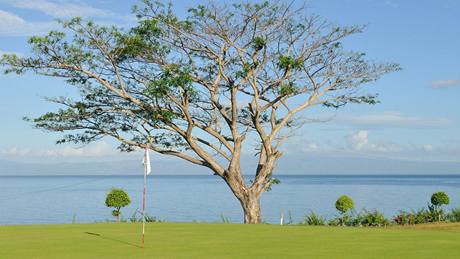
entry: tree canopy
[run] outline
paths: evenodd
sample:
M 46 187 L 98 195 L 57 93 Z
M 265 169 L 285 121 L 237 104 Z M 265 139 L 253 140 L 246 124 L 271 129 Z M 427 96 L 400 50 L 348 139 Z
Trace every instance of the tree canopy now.
M 171 155 L 208 168 L 225 181 L 242 204 L 245 214 L 257 208 L 260 195 L 278 181 L 272 175 L 277 160 L 282 154 L 279 146 L 302 124 L 301 115 L 303 110 L 316 106 L 339 108 L 350 103 L 376 104 L 377 94 L 363 92 L 362 88 L 385 74 L 399 69 L 398 64 L 367 61 L 364 53 L 346 50 L 341 42 L 347 37 L 362 32 L 363 26 L 342 27 L 330 23 L 302 7 L 283 4 L 277 1 L 264 1 L 259 3 L 225 4 L 211 3 L 190 8 L 185 17 L 177 16 L 172 5 L 146 0 L 134 9 L 139 23 L 131 29 L 100 25 L 77 18 L 61 22 L 63 31 L 50 31 L 46 36 L 36 36 L 29 39 L 34 54 L 29 57 L 19 57 L 15 55 L 4 55 L 1 62 L 6 68 L 6 73 L 22 73 L 32 71 L 41 75 L 63 78 L 80 92 L 79 98 L 57 97 L 48 100 L 62 105 L 62 109 L 29 120 L 39 129 L 67 133 L 58 142 L 88 143 L 110 136 L 120 142 L 119 150 L 128 151 L 146 147 L 161 154 Z M 244 178 L 240 164 L 242 147 L 251 148 L 258 161 L 254 169 L 254 177 L 248 185 Z
M 122 207 L 128 206 L 131 202 L 131 200 L 128 194 L 122 189 L 116 188 L 112 188 L 106 197 L 105 203 L 107 207 L 111 207 L 115 209 L 112 211 L 112 215 L 116 217 L 117 217 L 118 221 L 120 221 L 121 212 L 120 211 Z
M 448 205 L 450 201 L 449 196 L 444 192 L 434 192 L 431 197 L 431 201 L 432 205 L 437 206 Z
M 352 199 L 349 196 L 345 195 L 341 195 L 337 200 L 335 204 L 336 209 L 341 213 L 343 214 L 352 209 L 354 209 L 354 203 Z

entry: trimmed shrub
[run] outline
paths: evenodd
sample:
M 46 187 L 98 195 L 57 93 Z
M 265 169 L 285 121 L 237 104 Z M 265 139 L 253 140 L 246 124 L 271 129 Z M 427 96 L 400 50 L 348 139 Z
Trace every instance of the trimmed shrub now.
M 335 208 L 342 214 L 343 214 L 352 209 L 354 209 L 354 203 L 352 199 L 349 196 L 345 195 L 341 195 L 337 200 L 335 204 Z
M 444 192 L 437 192 L 432 194 L 431 199 L 431 205 L 428 206 L 430 212 L 435 220 L 439 222 L 445 220 L 446 216 L 442 208 L 443 205 L 448 205 L 450 201 L 448 195 Z
M 437 207 L 439 207 L 443 205 L 448 205 L 450 201 L 449 196 L 444 192 L 435 192 L 437 193 L 433 193 L 431 197 L 431 204 Z
M 120 222 L 121 216 L 121 208 L 126 206 L 130 204 L 131 202 L 129 195 L 123 190 L 121 189 L 114 188 L 107 194 L 105 202 L 106 206 L 110 208 L 114 208 L 113 212 L 112 210 L 112 215 L 117 218 L 117 221 Z
M 342 195 L 336 200 L 335 204 L 335 208 L 340 212 L 341 216 L 337 218 L 338 224 L 343 226 L 347 225 L 348 221 L 350 220 L 350 216 L 346 213 L 353 209 L 354 209 L 354 203 L 352 199 L 348 196 L 346 195 Z

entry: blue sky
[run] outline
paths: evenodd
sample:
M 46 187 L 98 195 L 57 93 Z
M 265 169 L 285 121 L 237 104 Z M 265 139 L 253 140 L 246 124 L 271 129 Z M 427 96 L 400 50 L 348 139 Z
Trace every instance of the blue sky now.
M 340 110 L 312 110 L 305 114 L 312 118 L 328 119 L 328 123 L 307 124 L 285 147 L 285 156 L 280 163 L 279 171 L 291 170 L 285 165 L 295 163 L 300 159 L 320 163 L 315 166 L 315 173 L 321 173 L 321 163 L 330 167 L 331 172 L 352 172 L 365 162 L 374 161 L 369 170 L 398 173 L 398 166 L 388 169 L 389 160 L 410 162 L 412 171 L 422 170 L 429 163 L 435 163 L 440 172 L 460 172 L 460 102 L 460 1 L 452 0 L 432 1 L 360 0 L 307 1 L 307 11 L 318 14 L 332 22 L 342 25 L 367 24 L 365 32 L 344 41 L 347 48 L 366 52 L 369 59 L 399 62 L 403 70 L 387 76 L 368 87 L 368 91 L 379 93 L 381 103 L 375 106 L 352 105 Z M 57 107 L 42 100 L 42 96 L 74 95 L 73 88 L 66 86 L 60 79 L 46 78 L 30 74 L 26 76 L 0 75 L 0 115 L 1 119 L 0 136 L 0 160 L 51 162 L 65 161 L 82 163 L 104 160 L 137 159 L 136 154 L 121 155 L 115 150 L 112 140 L 106 140 L 81 148 L 53 145 L 59 135 L 42 132 L 34 129 L 20 118 L 24 116 L 35 116 Z M 40 0 L 31 1 L 21 0 L 0 0 L 0 53 L 16 53 L 26 56 L 29 50 L 26 41 L 30 35 L 39 34 L 57 27 L 53 19 L 80 16 L 102 23 L 128 26 L 136 22 L 129 10 L 138 1 L 112 1 L 104 0 L 82 1 Z M 182 15 L 187 8 L 201 2 L 200 1 L 172 1 Z M 345 168 L 341 163 L 331 167 L 330 162 L 338 159 L 350 159 Z M 307 163 L 299 170 L 312 174 Z M 172 159 L 155 156 L 154 159 L 166 162 Z

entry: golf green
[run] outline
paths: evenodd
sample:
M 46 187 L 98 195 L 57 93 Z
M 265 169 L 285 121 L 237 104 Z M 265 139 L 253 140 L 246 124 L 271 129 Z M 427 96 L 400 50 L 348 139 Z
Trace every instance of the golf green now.
M 139 248 L 141 224 L 108 223 L 104 224 L 42 225 L 0 226 L 0 258 L 172 258 L 460 258 L 460 224 L 428 225 L 417 227 L 399 227 L 377 228 L 285 226 L 269 225 L 214 224 L 174 223 L 147 223 L 145 248 Z

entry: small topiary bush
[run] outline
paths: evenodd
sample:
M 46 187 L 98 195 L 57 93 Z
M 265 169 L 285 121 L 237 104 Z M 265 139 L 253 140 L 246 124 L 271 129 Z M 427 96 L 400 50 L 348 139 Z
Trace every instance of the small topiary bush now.
M 352 199 L 348 196 L 345 195 L 341 195 L 337 200 L 335 204 L 335 208 L 339 211 L 341 215 L 337 220 L 339 221 L 339 225 L 345 226 L 350 219 L 350 216 L 346 213 L 353 209 L 354 209 L 354 203 Z
M 431 197 L 431 201 L 432 205 L 439 207 L 443 205 L 448 205 L 450 201 L 449 196 L 444 192 L 435 192 L 437 193 L 433 193 Z
M 354 209 L 354 203 L 352 199 L 348 196 L 344 195 L 341 195 L 337 200 L 335 204 L 336 209 L 342 214 L 343 214 L 352 209 Z
M 428 206 L 430 212 L 435 220 L 436 221 L 441 222 L 439 221 L 444 221 L 446 218 L 446 216 L 443 209 L 442 208 L 443 205 L 448 205 L 450 201 L 449 196 L 444 192 L 437 192 L 432 194 L 431 199 L 431 205 Z
M 110 208 L 114 208 L 113 212 L 112 210 L 112 215 L 117 218 L 117 221 L 120 222 L 121 216 L 121 208 L 126 206 L 130 204 L 131 202 L 129 195 L 123 190 L 118 188 L 114 188 L 107 194 L 105 202 L 106 206 Z
M 451 222 L 460 222 L 460 208 L 453 209 L 446 214 L 441 206 L 450 204 L 449 196 L 444 192 L 437 192 L 432 194 L 428 208 L 423 208 L 418 210 L 406 211 L 401 211 L 390 220 L 382 213 L 377 210 L 369 211 L 365 210 L 365 209 L 358 213 L 354 209 L 354 202 L 350 197 L 343 195 L 338 198 L 335 204 L 336 209 L 340 212 L 340 215 L 327 221 L 324 217 L 318 215 L 313 212 L 305 216 L 304 220 L 299 224 L 310 225 L 348 226 L 380 227 L 387 226 L 391 224 L 404 225 L 424 224 L 442 221 Z

